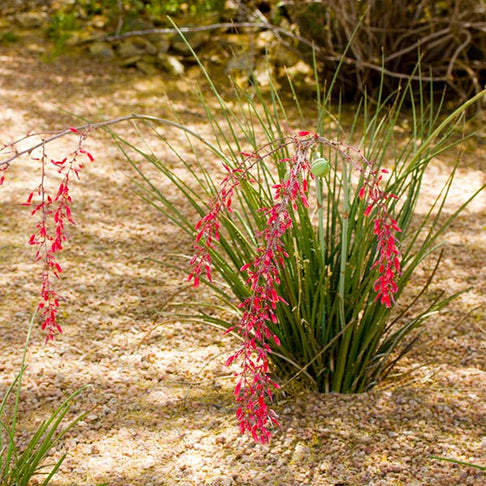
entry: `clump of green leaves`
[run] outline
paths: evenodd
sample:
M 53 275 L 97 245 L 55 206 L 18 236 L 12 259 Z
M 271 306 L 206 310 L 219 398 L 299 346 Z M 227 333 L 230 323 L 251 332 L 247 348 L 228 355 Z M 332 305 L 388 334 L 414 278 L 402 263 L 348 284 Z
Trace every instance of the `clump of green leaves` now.
M 52 40 L 54 44 L 54 49 L 52 55 L 54 57 L 59 55 L 65 50 L 66 43 L 73 33 L 78 27 L 76 13 L 67 9 L 61 9 L 54 12 L 50 17 L 46 30 L 48 38 Z
M 160 0 L 151 2 L 145 6 L 145 10 L 154 18 L 167 15 L 176 16 L 185 13 L 189 13 L 193 15 L 216 12 L 221 13 L 224 11 L 226 3 L 224 0 L 195 0 L 191 2 L 188 2 L 184 0 Z
M 6 42 L 13 43 L 17 41 L 18 39 L 18 35 L 14 32 L 10 31 L 6 31 L 2 33 L 0 37 L 0 42 Z
M 65 453 L 53 464 L 46 464 L 46 460 L 53 450 L 84 415 L 78 417 L 65 426 L 61 425 L 68 413 L 73 402 L 82 392 L 84 388 L 79 389 L 68 397 L 51 415 L 40 424 L 23 450 L 19 449 L 16 436 L 18 428 L 20 397 L 23 376 L 26 368 L 26 353 L 32 327 L 34 322 L 34 317 L 30 324 L 19 373 L 6 391 L 0 404 L 0 485 L 5 486 L 28 486 L 33 477 L 41 477 L 39 484 L 46 486 L 57 472 L 65 459 Z

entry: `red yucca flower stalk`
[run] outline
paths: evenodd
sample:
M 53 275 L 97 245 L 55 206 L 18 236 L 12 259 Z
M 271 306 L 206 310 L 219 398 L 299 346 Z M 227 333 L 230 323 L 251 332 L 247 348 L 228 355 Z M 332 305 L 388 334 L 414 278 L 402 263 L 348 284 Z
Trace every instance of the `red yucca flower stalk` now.
M 401 272 L 400 253 L 397 247 L 397 238 L 394 233 L 401 231 L 395 219 L 392 218 L 388 212 L 386 203 L 389 198 L 398 198 L 393 194 L 386 194 L 381 188 L 380 183 L 384 174 L 388 173 L 388 170 L 384 169 L 378 171 L 374 170 L 370 170 L 364 180 L 364 184 L 360 189 L 358 195 L 359 199 L 367 199 L 368 205 L 364 212 L 364 216 L 369 216 L 374 211 L 377 213 L 374 217 L 374 234 L 376 234 L 378 255 L 377 261 L 373 264 L 372 268 L 378 267 L 380 276 L 374 283 L 374 290 L 377 294 L 375 299 L 388 308 L 390 308 L 394 302 L 394 295 L 398 289 L 396 282 L 396 278 Z
M 77 149 L 67 157 L 61 160 L 53 160 L 48 158 L 43 145 L 42 154 L 38 159 L 41 165 L 41 180 L 38 187 L 30 193 L 24 205 L 29 206 L 34 206 L 30 215 L 40 214 L 40 220 L 36 225 L 36 231 L 30 236 L 28 244 L 36 247 L 35 260 L 43 263 L 43 268 L 41 280 L 41 299 L 37 308 L 42 320 L 42 329 L 47 332 L 46 341 L 53 340 L 56 333 L 61 333 L 62 329 L 57 320 L 57 315 L 59 307 L 59 297 L 52 284 L 52 276 L 59 278 L 63 270 L 57 259 L 58 254 L 63 250 L 63 245 L 67 238 L 65 230 L 65 223 L 75 224 L 71 214 L 70 180 L 73 175 L 79 180 L 79 172 L 84 166 L 78 159 L 82 154 L 91 161 L 95 160 L 90 153 L 83 149 L 82 145 L 88 133 L 80 133 L 74 128 L 70 130 L 80 135 L 79 143 Z M 55 195 L 51 196 L 45 188 L 47 165 L 54 166 L 62 178 Z
M 306 195 L 308 188 L 307 179 L 313 176 L 308 156 L 311 148 L 318 143 L 327 143 L 342 152 L 341 147 L 309 132 L 299 132 L 298 136 L 280 144 L 292 144 L 295 149 L 295 156 L 279 161 L 288 164 L 287 178 L 273 187 L 275 205 L 260 209 L 267 216 L 266 227 L 261 233 L 262 245 L 256 249 L 256 257 L 239 269 L 247 274 L 246 283 L 250 289 L 250 296 L 241 303 L 242 316 L 238 324 L 226 332 L 236 330 L 244 340 L 239 349 L 225 361 L 227 366 L 236 361 L 240 363 L 241 369 L 237 376 L 234 394 L 238 403 L 236 414 L 242 433 L 248 431 L 257 442 L 266 443 L 271 438 L 270 425 L 279 425 L 274 411 L 268 407 L 267 401 L 272 401 L 272 390 L 280 387 L 269 376 L 268 357 L 271 351 L 268 341 L 272 340 L 279 346 L 278 337 L 270 330 L 270 325 L 278 325 L 275 310 L 278 304 L 287 304 L 277 291 L 280 280 L 280 270 L 289 256 L 284 247 L 282 237 L 292 226 L 291 208 L 296 210 L 298 202 L 305 207 L 309 207 Z M 376 216 L 374 220 L 374 230 L 378 244 L 378 258 L 374 265 L 379 268 L 380 276 L 373 286 L 381 303 L 389 307 L 397 290 L 395 279 L 400 270 L 399 255 L 396 245 L 396 239 L 393 233 L 401 230 L 387 212 L 386 203 L 388 196 L 380 187 L 382 176 L 371 170 L 371 165 L 361 156 L 363 164 L 355 166 L 364 175 L 364 184 L 359 193 L 359 197 L 367 200 L 366 217 L 376 208 Z M 235 169 L 225 168 L 229 173 L 222 182 L 218 194 L 210 203 L 208 213 L 196 225 L 195 253 L 191 261 L 193 269 L 188 278 L 197 286 L 203 270 L 207 279 L 211 280 L 211 253 L 220 237 L 219 232 L 221 211 L 231 212 L 231 197 L 242 179 L 249 180 L 249 170 L 270 154 L 262 156 L 257 153 L 243 154 L 246 158 L 242 165 Z M 348 154 L 344 154 L 346 162 L 352 160 Z

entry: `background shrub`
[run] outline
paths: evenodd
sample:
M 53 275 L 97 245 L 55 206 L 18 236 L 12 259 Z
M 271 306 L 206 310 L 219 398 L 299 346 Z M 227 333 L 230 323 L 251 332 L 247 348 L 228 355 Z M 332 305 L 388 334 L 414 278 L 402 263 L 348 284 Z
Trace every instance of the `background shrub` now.
M 383 67 L 385 91 L 391 93 L 407 80 L 433 81 L 437 90 L 447 86 L 451 88 L 454 96 L 463 99 L 479 91 L 486 80 L 486 31 L 484 21 L 486 17 L 486 4 L 481 0 L 422 0 L 415 2 L 388 0 L 372 0 L 364 2 L 335 0 L 309 1 L 288 0 L 283 3 L 293 24 L 297 25 L 301 36 L 315 43 L 321 72 L 329 81 L 341 61 L 342 65 L 338 79 L 339 85 L 348 98 L 364 92 L 375 93 L 380 85 L 381 72 Z M 298 48 L 310 62 L 312 54 L 307 46 L 299 44 Z

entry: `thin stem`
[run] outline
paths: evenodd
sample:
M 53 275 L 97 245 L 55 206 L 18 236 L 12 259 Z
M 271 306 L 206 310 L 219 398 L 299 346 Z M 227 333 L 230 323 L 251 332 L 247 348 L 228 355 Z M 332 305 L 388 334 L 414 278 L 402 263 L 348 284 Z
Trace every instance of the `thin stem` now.
M 324 219 L 325 217 L 323 205 L 323 186 L 319 177 L 316 177 L 315 180 L 316 196 L 318 207 L 317 215 L 318 217 L 318 237 L 319 241 L 320 251 L 321 264 L 322 272 L 326 272 L 326 247 L 325 232 Z M 324 335 L 326 327 L 326 309 L 323 305 L 322 311 L 322 315 L 320 321 L 320 326 L 322 338 L 324 342 Z
M 342 171 L 343 191 L 343 199 L 341 237 L 340 279 L 339 277 L 338 297 L 339 313 L 341 328 L 342 332 L 346 327 L 346 319 L 344 301 L 346 278 L 346 271 L 348 251 L 349 204 L 349 179 L 346 161 L 344 162 Z M 347 350 L 349 345 L 352 328 L 346 330 L 343 336 L 343 342 L 339 348 L 335 374 L 333 380 L 332 389 L 336 391 L 341 390 L 343 377 L 345 376 L 345 369 L 348 356 Z
M 216 147 L 196 132 L 185 126 L 175 122 L 165 119 L 147 115 L 132 114 L 101 122 L 96 123 L 92 123 L 70 128 L 56 132 L 51 132 L 53 135 L 25 149 L 19 151 L 9 158 L 0 162 L 0 167 L 8 165 L 13 161 L 23 155 L 28 154 L 40 147 L 48 144 L 71 133 L 80 133 L 94 129 L 103 128 L 126 121 L 133 120 L 141 120 L 148 121 L 174 127 L 187 133 L 194 137 L 208 147 L 216 154 L 227 162 L 227 157 Z M 32 133 L 27 138 L 33 137 L 39 135 L 38 133 Z M 10 143 L 9 146 L 15 145 L 20 140 Z M 25 139 L 26 137 L 21 138 Z
M 42 218 L 41 223 L 46 230 L 47 230 L 47 220 L 46 197 L 45 181 L 46 177 L 46 156 L 45 145 L 42 146 L 41 171 L 40 193 L 41 199 L 41 212 Z M 43 260 L 44 262 L 44 270 L 48 275 L 49 269 L 49 259 L 48 240 L 47 231 L 44 235 L 40 244 L 44 252 Z
M 318 214 L 318 234 L 319 242 L 321 253 L 321 260 L 323 267 L 325 264 L 326 245 L 325 240 L 324 217 L 323 198 L 323 187 L 320 178 L 316 176 L 315 181 L 316 195 L 318 207 L 317 216 Z
M 19 407 L 20 403 L 20 397 L 22 382 L 23 374 L 25 370 L 26 366 L 26 359 L 28 347 L 32 331 L 37 314 L 37 310 L 34 310 L 33 314 L 28 327 L 21 362 L 20 370 L 18 376 L 17 388 L 15 398 L 15 403 L 13 412 L 12 423 L 10 433 L 11 437 L 15 437 L 15 433 Z M 5 462 L 8 468 L 9 463 L 10 465 L 11 458 L 15 448 L 15 445 L 13 441 L 10 440 L 7 455 Z
M 348 173 L 346 163 L 344 163 L 343 166 L 342 176 L 343 186 L 343 205 L 342 212 L 341 245 L 340 274 L 338 291 L 339 303 L 339 309 L 341 324 L 341 328 L 344 328 L 346 320 L 345 321 L 344 306 L 344 299 L 345 283 L 348 247 L 349 205 L 349 194 Z

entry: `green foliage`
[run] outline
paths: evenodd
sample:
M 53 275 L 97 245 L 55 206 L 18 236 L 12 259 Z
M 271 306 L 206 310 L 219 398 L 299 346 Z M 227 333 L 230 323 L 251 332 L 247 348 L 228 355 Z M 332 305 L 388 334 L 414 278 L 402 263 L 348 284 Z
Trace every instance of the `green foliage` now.
M 12 43 L 17 41 L 18 39 L 18 35 L 15 33 L 11 31 L 6 31 L 0 35 L 0 42 L 4 41 L 7 42 Z
M 60 10 L 53 13 L 50 18 L 46 30 L 47 35 L 54 43 L 54 49 L 53 56 L 57 56 L 63 52 L 67 41 L 72 35 L 72 34 L 78 27 L 75 11 Z
M 98 0 L 82 0 L 71 4 L 62 5 L 55 10 L 52 16 L 48 32 L 49 36 L 55 39 L 66 34 L 74 29 L 76 20 L 82 18 L 88 21 L 94 16 L 100 15 L 106 17 L 109 23 L 116 25 L 118 19 L 128 18 L 140 20 L 144 18 L 152 21 L 157 24 L 166 24 L 166 16 L 178 16 L 186 14 L 195 15 L 214 12 L 221 13 L 225 10 L 226 0 L 197 0 L 190 2 L 182 0 L 154 0 L 150 1 L 136 0 L 123 0 L 121 3 L 117 0 L 102 1 Z
M 331 105 L 331 90 L 324 94 L 316 81 L 317 114 L 314 123 L 314 131 L 350 146 L 356 144 L 377 171 L 383 166 L 391 171 L 384 190 L 399 197 L 388 205 L 401 229 L 402 274 L 399 279 L 395 306 L 387 308 L 375 301 L 374 283 L 379 271 L 374 267 L 376 244 L 372 220 L 364 216 L 363 201 L 356 197 L 361 183 L 351 169 L 350 160 L 331 144 L 323 144 L 314 157 L 329 160 L 333 170 L 315 185 L 316 196 L 310 211 L 300 205 L 293 213 L 293 226 L 286 236 L 285 247 L 290 256 L 283 265 L 278 293 L 289 305 L 280 304 L 276 310 L 278 322 L 272 329 L 281 342 L 280 346 L 272 345 L 271 358 L 275 373 L 283 379 L 299 378 L 309 386 L 325 392 L 361 392 L 371 388 L 384 378 L 415 342 L 415 331 L 457 296 L 430 292 L 440 260 L 443 233 L 477 193 L 449 216 L 444 209 L 457 167 L 452 168 L 449 178 L 431 206 L 420 214 L 415 214 L 424 177 L 433 158 L 461 141 L 460 133 L 467 108 L 484 96 L 484 91 L 441 120 L 440 106 L 428 105 L 424 92 L 415 93 L 409 85 L 393 98 L 380 99 L 372 106 L 364 99 L 357 109 L 350 127 L 342 124 L 341 115 L 344 107 Z M 243 152 L 262 149 L 269 155 L 250 174 L 258 183 L 241 182 L 234 216 L 221 218 L 221 240 L 210 256 L 220 277 L 216 282 L 204 281 L 227 312 L 224 318 L 204 309 L 197 314 L 181 313 L 178 317 L 201 320 L 225 328 L 233 327 L 241 314 L 239 306 L 250 294 L 240 267 L 252 261 L 267 219 L 261 209 L 272 205 L 273 185 L 285 178 L 286 167 L 278 161 L 293 156 L 292 145 L 279 143 L 286 135 L 284 127 L 295 124 L 288 111 L 303 113 L 297 99 L 294 107 L 287 107 L 274 86 L 267 99 L 257 89 L 242 95 L 238 102 L 226 103 L 211 79 L 206 77 L 215 99 L 200 94 L 212 134 L 211 142 L 182 126 L 196 162 L 173 147 L 167 133 L 154 128 L 153 133 L 173 150 L 180 166 L 172 167 L 143 146 L 113 135 L 121 149 L 143 179 L 138 188 L 143 197 L 188 235 L 194 236 L 194 222 L 207 213 L 207 200 L 218 197 L 219 188 L 212 159 L 216 158 L 233 168 L 240 167 Z M 434 261 L 425 283 L 405 305 L 401 299 L 416 270 Z M 411 105 L 412 132 L 406 140 L 397 133 L 405 102 Z M 156 178 L 146 173 L 140 160 L 146 160 L 172 183 L 171 192 L 160 188 Z M 209 160 L 192 142 L 193 136 L 211 151 Z M 297 129 L 309 129 L 308 122 L 302 118 Z M 190 255 L 184 255 L 182 262 L 186 262 Z
M 45 420 L 38 427 L 25 447 L 24 451 L 19 451 L 16 437 L 18 425 L 18 418 L 22 380 L 26 367 L 25 361 L 28 343 L 34 320 L 33 317 L 29 327 L 20 370 L 16 377 L 7 390 L 0 404 L 0 485 L 5 486 L 27 486 L 34 477 L 41 477 L 39 484 L 46 486 L 57 472 L 65 459 L 66 455 L 62 455 L 54 464 L 45 464 L 46 460 L 53 450 L 60 442 L 66 434 L 84 415 L 80 416 L 72 421 L 66 427 L 61 428 L 62 423 L 70 409 L 73 401 L 85 389 L 82 388 L 71 395 Z
M 152 1 L 147 3 L 144 8 L 152 17 L 156 17 L 168 15 L 172 16 L 176 16 L 182 13 L 189 13 L 193 15 L 214 12 L 222 13 L 224 11 L 226 2 L 223 0 L 196 0 L 191 2 L 187 2 L 183 0 L 160 0 L 158 1 Z
M 474 468 L 478 469 L 482 471 L 486 471 L 486 466 L 483 466 L 476 464 L 461 461 L 449 458 L 432 456 L 431 458 L 434 459 L 452 463 L 460 465 Z

